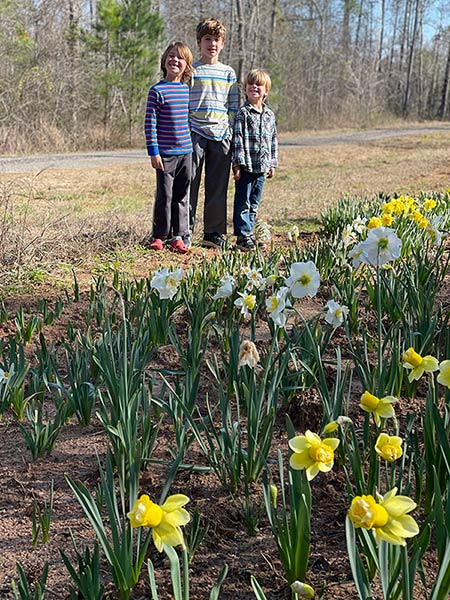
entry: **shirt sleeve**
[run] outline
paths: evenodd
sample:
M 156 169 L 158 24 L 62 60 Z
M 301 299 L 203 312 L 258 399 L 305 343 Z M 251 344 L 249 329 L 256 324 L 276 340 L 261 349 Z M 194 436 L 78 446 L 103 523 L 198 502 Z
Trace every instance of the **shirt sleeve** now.
M 275 168 L 278 167 L 278 143 L 276 125 L 275 120 L 274 118 L 273 127 L 272 139 L 271 148 L 271 167 Z
M 236 76 L 233 70 L 230 75 L 230 88 L 228 93 L 227 108 L 228 115 L 230 127 L 233 130 L 234 123 L 239 106 L 239 94 Z
M 145 132 L 147 152 L 149 156 L 159 155 L 159 151 L 157 133 L 157 122 L 161 101 L 160 94 L 152 88 L 150 88 L 147 100 L 145 122 Z
M 245 155 L 244 132 L 244 118 L 243 114 L 240 110 L 235 117 L 234 124 L 233 136 L 232 153 L 232 162 L 233 166 L 245 166 Z

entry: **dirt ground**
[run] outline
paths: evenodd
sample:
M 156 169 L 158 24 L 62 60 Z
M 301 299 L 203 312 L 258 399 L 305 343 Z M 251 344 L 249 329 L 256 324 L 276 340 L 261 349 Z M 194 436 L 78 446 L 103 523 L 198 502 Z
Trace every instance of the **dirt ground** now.
M 46 599 L 61 600 L 68 597 L 69 578 L 60 556 L 60 550 L 71 556 L 71 534 L 80 548 L 92 544 L 94 537 L 92 529 L 64 479 L 66 472 L 93 491 L 99 481 L 97 460 L 105 457 L 107 442 L 102 428 L 95 418 L 88 427 L 80 427 L 74 418 L 63 429 L 52 453 L 45 458 L 32 461 L 17 423 L 9 414 L 0 421 L 0 490 L 0 536 L 2 540 L 0 560 L 0 598 L 12 598 L 10 582 L 15 573 L 15 562 L 21 562 L 30 582 L 39 578 L 45 560 L 50 566 Z M 208 531 L 191 564 L 191 599 L 205 600 L 225 561 L 230 569 L 220 595 L 220 600 L 249 600 L 254 598 L 250 583 L 250 574 L 257 578 L 269 600 L 288 599 L 289 593 L 264 509 L 261 485 L 252 486 L 251 499 L 260 516 L 255 534 L 248 535 L 240 512 L 244 497 L 241 491 L 233 497 L 220 487 L 214 473 L 195 473 L 180 469 L 169 493 L 184 493 L 191 498 L 189 509 L 197 508 Z M 345 543 L 345 518 L 348 505 L 342 465 L 337 464 L 331 473 L 319 475 L 313 482 L 312 541 L 308 580 L 322 600 L 345 600 L 358 598 L 351 577 Z M 322 413 L 320 400 L 313 390 L 298 393 L 287 410 L 298 432 L 319 430 Z M 54 507 L 48 544 L 31 548 L 31 527 L 34 499 L 48 501 L 50 484 L 54 480 Z M 43 331 L 47 340 L 57 340 L 69 322 L 79 323 L 81 315 L 88 305 L 87 292 L 83 292 L 79 303 L 66 306 L 59 322 Z M 157 498 L 165 480 L 165 468 L 153 464 L 148 466 L 142 476 L 141 490 Z M 172 599 L 167 563 L 152 547 L 150 555 L 155 565 L 161 600 Z M 286 409 L 281 409 L 273 437 L 270 459 L 274 465 L 278 448 L 287 458 Z M 166 424 L 160 433 L 153 458 L 167 459 L 172 432 Z M 159 350 L 155 359 L 159 367 L 177 367 L 177 358 L 172 348 L 168 346 Z M 403 399 L 396 410 L 402 423 L 410 411 L 421 410 L 423 398 L 419 397 L 413 402 Z M 11 318 L 21 304 L 36 309 L 36 297 L 5 300 L 5 306 Z M 205 369 L 198 401 L 201 407 L 207 392 L 214 399 L 214 384 Z M 151 598 L 145 568 L 133 598 Z M 320 296 L 302 303 L 301 309 L 305 315 L 316 312 L 324 302 Z M 361 390 L 356 385 L 349 414 L 357 421 L 360 417 L 358 403 Z M 198 464 L 207 464 L 195 444 L 189 450 L 187 461 Z M 431 554 L 426 560 L 425 567 L 431 583 L 435 571 L 434 558 Z M 12 332 L 13 327 L 11 321 L 1 326 L 0 337 Z M 50 288 L 39 294 L 54 302 L 54 289 Z M 103 560 L 101 568 L 106 581 L 110 579 L 108 566 Z M 118 598 L 112 588 L 106 588 L 106 598 Z M 424 594 L 418 591 L 414 600 L 421 600 Z M 257 343 L 263 346 L 263 333 Z M 442 297 L 449 297 L 447 288 Z M 211 257 L 215 251 L 206 251 Z

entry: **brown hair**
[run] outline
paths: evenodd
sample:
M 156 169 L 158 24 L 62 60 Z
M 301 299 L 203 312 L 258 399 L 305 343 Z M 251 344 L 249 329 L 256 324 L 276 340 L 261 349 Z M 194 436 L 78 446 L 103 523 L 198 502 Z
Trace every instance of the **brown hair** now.
M 226 30 L 221 21 L 215 18 L 204 18 L 198 25 L 196 31 L 196 36 L 198 44 L 205 35 L 209 35 L 225 40 Z
M 271 79 L 267 72 L 263 70 L 259 69 L 252 69 L 247 75 L 244 82 L 244 89 L 249 84 L 264 85 L 266 88 L 266 92 L 268 96 L 271 88 Z
M 166 72 L 165 63 L 168 56 L 172 49 L 175 48 L 177 49 L 180 56 L 182 58 L 186 61 L 186 68 L 182 76 L 181 81 L 186 84 L 190 79 L 192 75 L 193 71 L 193 56 L 191 51 L 187 45 L 181 42 L 172 42 L 166 49 L 162 55 L 160 64 L 164 77 L 166 76 Z

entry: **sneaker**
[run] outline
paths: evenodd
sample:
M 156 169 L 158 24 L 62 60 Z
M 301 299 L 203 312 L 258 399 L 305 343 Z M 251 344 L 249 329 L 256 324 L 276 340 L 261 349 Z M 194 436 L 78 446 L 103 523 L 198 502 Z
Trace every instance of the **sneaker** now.
M 172 251 L 177 252 L 183 254 L 189 252 L 189 249 L 185 244 L 182 239 L 176 239 L 170 243 L 170 247 Z
M 157 238 L 154 238 L 149 247 L 152 250 L 162 251 L 164 247 L 163 242 L 161 239 Z
M 238 237 L 236 243 L 236 248 L 242 251 L 246 252 L 250 251 L 255 250 L 255 244 L 251 236 L 241 236 L 243 237 Z
M 202 244 L 203 246 L 208 247 L 224 250 L 226 246 L 226 240 L 221 234 L 217 233 L 205 233 Z

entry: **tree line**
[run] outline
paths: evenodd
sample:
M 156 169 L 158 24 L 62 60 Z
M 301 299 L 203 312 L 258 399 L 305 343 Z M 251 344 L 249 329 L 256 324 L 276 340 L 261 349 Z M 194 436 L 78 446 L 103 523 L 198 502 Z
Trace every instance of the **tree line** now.
M 270 103 L 276 112 L 279 129 L 290 130 L 348 125 L 368 125 L 395 117 L 415 119 L 450 119 L 450 19 L 445 0 L 198 0 L 194 2 L 179 0 L 2 0 L 0 7 L 0 145 L 3 153 L 39 150 L 109 147 L 142 144 L 142 123 L 148 86 L 159 78 L 159 55 L 169 40 L 180 40 L 189 44 L 196 56 L 195 26 L 203 16 L 217 16 L 227 26 L 227 38 L 221 59 L 234 67 L 240 82 L 248 69 L 258 66 L 267 69 L 273 81 Z

